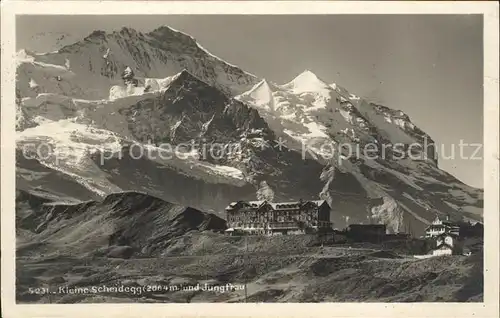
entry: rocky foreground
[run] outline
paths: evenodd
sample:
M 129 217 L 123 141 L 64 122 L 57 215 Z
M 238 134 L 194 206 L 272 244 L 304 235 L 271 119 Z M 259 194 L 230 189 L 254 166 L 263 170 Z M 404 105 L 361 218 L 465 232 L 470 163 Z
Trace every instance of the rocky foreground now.
M 17 217 L 17 299 L 19 303 L 152 302 L 336 302 L 369 301 L 383 302 L 466 301 L 481 302 L 483 297 L 483 262 L 482 253 L 466 256 L 439 257 L 421 260 L 416 259 L 401 249 L 384 250 L 382 246 L 352 246 L 337 244 L 321 246 L 316 236 L 300 235 L 276 237 L 232 237 L 217 233 L 225 227 L 225 222 L 213 215 L 176 205 L 139 193 L 121 193 L 108 196 L 102 201 L 89 201 L 85 203 L 56 203 L 40 195 L 18 192 Z
M 351 302 L 355 301 L 392 302 L 451 302 L 464 301 L 481 302 L 483 297 L 482 255 L 468 257 L 462 256 L 443 257 L 420 260 L 396 256 L 391 253 L 379 253 L 369 250 L 354 250 L 342 247 L 328 247 L 319 255 L 319 248 L 309 248 L 307 252 L 296 253 L 287 243 L 284 252 L 251 252 L 245 255 L 241 250 L 236 253 L 230 252 L 231 248 L 227 248 L 225 252 L 195 256 L 184 256 L 166 255 L 159 257 L 138 259 L 96 258 L 82 257 L 18 258 L 17 275 L 18 279 L 17 298 L 20 303 L 140 302 L 254 302 Z M 177 250 L 184 252 L 197 249 L 192 245 L 212 241 L 213 235 L 194 233 L 177 239 Z M 47 294 L 45 290 L 28 290 L 34 286 L 41 288 L 50 288 L 51 294 Z M 226 237 L 228 247 L 232 244 L 231 239 Z M 113 286 L 118 289 L 102 289 Z

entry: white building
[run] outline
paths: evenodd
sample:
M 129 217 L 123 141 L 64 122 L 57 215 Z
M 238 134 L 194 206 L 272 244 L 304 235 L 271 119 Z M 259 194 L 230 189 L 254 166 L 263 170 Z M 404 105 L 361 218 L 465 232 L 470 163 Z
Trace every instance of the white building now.
M 454 242 L 454 235 L 446 233 L 444 233 L 436 237 L 436 246 L 437 247 L 432 250 L 432 255 L 435 256 L 451 255 L 453 254 Z
M 441 221 L 437 216 L 430 226 L 426 228 L 426 237 L 436 237 L 442 234 L 447 233 L 453 234 L 458 236 L 460 231 L 460 227 L 456 224 L 447 220 L 445 221 Z
M 433 250 L 432 253 L 433 256 L 437 256 L 452 255 L 453 253 L 452 247 L 449 246 L 445 244 L 442 244 Z
M 447 246 L 453 247 L 454 242 L 454 238 L 452 234 L 445 234 L 447 233 L 440 235 L 437 237 L 436 238 L 436 245 L 438 246 L 444 244 L 449 245 Z
M 438 256 L 459 255 L 461 254 L 465 255 L 470 255 L 470 251 L 466 251 L 466 254 L 464 252 L 465 249 L 459 239 L 460 236 L 449 233 L 442 233 L 435 236 L 436 247 L 432 248 L 427 254 L 419 255 L 414 255 L 415 258 L 421 259 L 433 257 Z

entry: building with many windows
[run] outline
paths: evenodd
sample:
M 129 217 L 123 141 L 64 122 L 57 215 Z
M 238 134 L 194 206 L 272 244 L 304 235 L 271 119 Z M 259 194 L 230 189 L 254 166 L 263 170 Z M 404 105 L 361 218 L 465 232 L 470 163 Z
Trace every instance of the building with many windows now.
M 252 234 L 270 235 L 289 234 L 303 234 L 309 231 L 321 231 L 331 229 L 330 216 L 330 207 L 327 202 L 323 200 L 307 201 L 300 200 L 293 202 L 285 202 L 277 203 L 265 201 L 240 201 L 231 203 L 226 209 L 227 221 L 228 228 L 226 231 L 230 233 L 241 232 Z

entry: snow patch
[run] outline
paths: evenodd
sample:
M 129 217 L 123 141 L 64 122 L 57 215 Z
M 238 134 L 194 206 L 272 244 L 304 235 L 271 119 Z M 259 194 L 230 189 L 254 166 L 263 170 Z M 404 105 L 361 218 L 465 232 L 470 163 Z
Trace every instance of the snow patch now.
M 255 85 L 248 91 L 240 95 L 236 96 L 236 99 L 252 103 L 252 105 L 261 108 L 266 108 L 272 111 L 276 110 L 275 109 L 275 103 L 273 95 L 273 91 L 271 88 L 269 83 L 264 79 Z
M 110 191 L 120 191 L 120 189 L 108 181 L 105 176 L 96 164 L 90 159 L 89 154 L 98 151 L 109 150 L 115 152 L 119 151 L 121 147 L 120 139 L 114 134 L 108 131 L 93 128 L 73 122 L 73 120 L 58 120 L 60 121 L 48 122 L 32 128 L 29 128 L 17 134 L 17 146 L 26 149 L 31 149 L 32 145 L 46 145 L 43 147 L 39 147 L 39 161 L 44 165 L 52 169 L 62 172 L 75 178 L 75 180 L 90 190 L 101 195 Z M 27 144 L 28 148 L 24 148 Z
M 402 223 L 402 213 L 399 209 L 397 202 L 392 198 L 387 196 L 383 196 L 383 202 L 381 205 L 377 206 L 371 208 L 371 217 L 375 219 L 379 220 L 387 224 L 388 229 L 390 229 L 397 234 L 400 230 L 400 227 Z
M 330 90 L 331 88 L 324 82 L 317 77 L 312 71 L 306 70 L 290 82 L 281 86 L 288 90 L 290 90 L 297 94 L 308 93 L 317 93 L 325 97 L 329 97 Z
M 22 49 L 16 53 L 16 61 L 17 65 L 24 63 L 32 63 L 36 60 L 35 59 L 32 53 L 24 49 Z
M 31 78 L 29 83 L 29 87 L 31 88 L 35 88 L 40 86 L 35 82 L 35 80 Z
M 357 96 L 353 94 L 350 94 L 349 97 L 351 100 L 360 100 L 360 97 Z
M 123 98 L 131 96 L 136 96 L 143 95 L 145 90 L 145 87 L 135 87 L 132 85 L 124 86 L 116 85 L 112 87 L 111 87 L 109 95 L 109 100 L 113 101 L 114 100 Z
M 315 122 L 309 122 L 311 123 L 304 124 L 310 132 L 309 134 L 305 135 L 304 136 L 304 137 L 309 138 L 315 138 L 320 137 L 325 138 L 329 138 L 327 134 L 325 133 L 324 132 L 325 127 Z
M 245 179 L 244 175 L 242 171 L 236 168 L 230 166 L 216 165 L 212 165 L 200 162 L 199 165 L 203 167 L 209 171 L 210 172 L 222 175 L 228 177 L 243 180 Z

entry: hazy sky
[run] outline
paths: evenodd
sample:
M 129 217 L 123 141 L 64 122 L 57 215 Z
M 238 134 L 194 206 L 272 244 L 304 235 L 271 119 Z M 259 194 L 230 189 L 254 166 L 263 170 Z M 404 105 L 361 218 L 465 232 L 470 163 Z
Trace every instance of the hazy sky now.
M 30 40 L 34 35 L 41 32 L 66 32 L 80 39 L 97 29 L 109 31 L 126 26 L 142 31 L 149 31 L 161 25 L 167 25 L 191 35 L 201 44 L 214 54 L 256 75 L 278 83 L 288 82 L 305 69 L 309 69 L 329 83 L 335 82 L 351 92 L 392 108 L 402 110 L 409 115 L 413 123 L 429 134 L 439 144 L 443 145 L 446 157 L 450 155 L 454 144 L 456 159 L 440 159 L 439 166 L 472 186 L 483 187 L 483 160 L 460 159 L 459 143 L 483 143 L 483 50 L 482 17 L 477 15 L 300 15 L 220 16 L 77 16 L 27 16 L 17 19 L 17 47 L 44 52 L 43 44 Z M 470 156 L 474 147 L 465 147 L 464 155 Z

